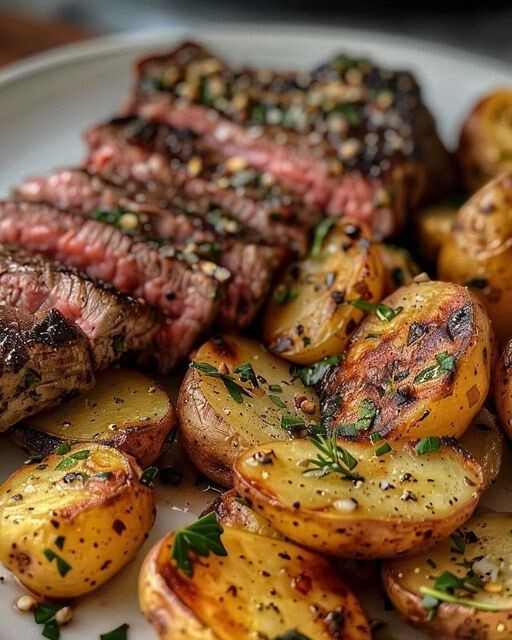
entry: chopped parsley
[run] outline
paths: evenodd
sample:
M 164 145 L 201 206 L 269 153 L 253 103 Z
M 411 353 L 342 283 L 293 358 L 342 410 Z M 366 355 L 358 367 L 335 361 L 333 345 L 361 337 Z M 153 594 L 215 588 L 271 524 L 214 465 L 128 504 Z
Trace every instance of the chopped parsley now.
M 298 294 L 297 290 L 293 287 L 282 284 L 277 287 L 274 292 L 273 298 L 276 303 L 280 304 L 284 304 L 288 303 L 292 301 L 296 298 Z
M 456 369 L 455 357 L 447 352 L 445 352 L 436 355 L 436 363 L 422 370 L 414 379 L 414 383 L 422 383 L 436 379 L 446 372 L 453 373 Z
M 221 537 L 223 529 L 218 522 L 216 515 L 214 513 L 210 513 L 187 526 L 175 532 L 171 553 L 171 557 L 176 563 L 178 567 L 189 577 L 193 577 L 193 560 L 190 552 L 194 552 L 200 556 L 206 557 L 211 553 L 218 556 L 226 556 L 227 552 L 222 542 Z
M 286 404 L 277 396 L 268 394 L 269 400 L 275 405 L 280 408 L 286 409 Z
M 59 555 L 52 550 L 47 547 L 43 552 L 44 555 L 50 563 L 54 560 L 56 561 L 57 569 L 61 577 L 65 577 L 73 567 L 68 563 Z
M 115 629 L 109 632 L 100 635 L 100 640 L 127 640 L 128 634 L 129 625 L 125 623 Z
M 281 386 L 277 384 L 273 384 L 269 385 L 269 391 L 273 392 L 274 393 L 282 393 L 282 391 L 283 391 Z
M 68 441 L 62 441 L 58 446 L 55 451 L 55 454 L 62 456 L 70 452 L 71 447 Z
M 76 466 L 79 461 L 87 459 L 90 455 L 90 450 L 85 449 L 79 451 L 73 452 L 70 456 L 65 458 L 60 462 L 56 465 L 55 470 L 64 470 L 72 468 Z
M 35 608 L 33 612 L 35 622 L 38 624 L 44 625 L 41 635 L 49 640 L 59 640 L 60 636 L 60 629 L 55 619 L 56 613 L 67 605 L 61 603 L 57 604 L 49 603 L 42 603 Z
M 388 443 L 384 443 L 378 447 L 375 451 L 375 455 L 376 457 L 380 457 L 392 451 L 391 447 Z
M 382 303 L 375 303 L 360 299 L 348 301 L 349 304 L 367 313 L 374 313 L 380 321 L 390 321 L 400 314 L 403 309 L 403 307 L 392 308 Z
M 338 435 L 347 436 L 355 436 L 360 431 L 366 431 L 372 427 L 377 416 L 378 411 L 374 402 L 369 399 L 363 399 L 359 406 L 358 415 L 356 422 L 348 424 L 343 424 L 337 427 L 336 432 Z
M 316 258 L 320 256 L 323 244 L 329 232 L 332 228 L 336 222 L 335 218 L 327 217 L 320 222 L 316 228 L 314 232 L 313 242 L 310 253 L 310 257 Z
M 344 354 L 338 354 L 329 356 L 311 365 L 300 367 L 294 366 L 291 370 L 291 375 L 295 378 L 299 378 L 305 386 L 313 386 L 319 383 L 330 369 L 345 359 Z
M 296 433 L 302 431 L 306 427 L 304 418 L 299 416 L 291 415 L 282 415 L 281 420 L 281 428 L 287 431 L 292 433 Z
M 234 401 L 239 404 L 243 404 L 243 395 L 249 395 L 248 391 L 234 380 L 231 375 L 221 373 L 213 366 L 207 363 L 192 361 L 189 366 L 197 369 L 208 376 L 218 378 L 222 381 L 228 392 Z
M 254 371 L 253 366 L 249 363 L 245 363 L 239 365 L 233 369 L 233 373 L 237 374 L 239 378 L 242 382 L 250 382 L 253 387 L 259 387 L 257 377 Z
M 418 455 L 420 455 L 437 452 L 441 446 L 441 441 L 440 437 L 433 436 L 431 437 L 425 437 L 419 440 L 415 446 L 415 450 Z
M 157 467 L 151 466 L 143 471 L 140 477 L 140 482 L 147 487 L 152 488 L 159 471 Z

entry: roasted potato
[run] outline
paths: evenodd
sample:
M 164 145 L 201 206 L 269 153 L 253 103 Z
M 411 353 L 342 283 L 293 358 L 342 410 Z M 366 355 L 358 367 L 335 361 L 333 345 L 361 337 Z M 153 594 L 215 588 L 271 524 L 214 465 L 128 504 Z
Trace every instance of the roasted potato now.
M 344 584 L 336 570 L 327 559 L 288 542 L 231 527 L 225 526 L 221 539 L 227 553 L 224 558 L 211 554 L 206 558 L 193 555 L 193 577 L 188 577 L 170 557 L 175 533 L 169 535 L 156 545 L 147 558 L 141 571 L 139 582 L 139 598 L 142 611 L 157 631 L 160 640 L 246 640 L 250 638 L 281 639 L 304 636 L 291 635 L 292 630 L 314 640 L 329 640 L 338 637 L 348 640 L 370 640 L 371 636 L 368 624 L 357 600 Z
M 484 485 L 481 466 L 451 439 L 442 440 L 437 438 L 417 441 L 377 442 L 349 442 L 316 436 L 313 438 L 271 443 L 246 450 L 237 458 L 234 468 L 234 482 L 237 492 L 278 530 L 295 542 L 324 553 L 348 557 L 383 558 L 415 553 L 448 536 L 471 515 L 477 504 Z
M 441 250 L 438 261 L 438 275 L 440 279 L 456 282 L 468 286 L 484 303 L 498 338 L 503 344 L 512 337 L 512 325 L 510 321 L 512 304 L 512 172 L 500 176 L 482 188 L 458 211 L 451 238 L 446 241 Z
M 240 451 L 249 446 L 275 439 L 286 439 L 301 434 L 308 425 L 315 425 L 319 420 L 318 399 L 314 391 L 303 386 L 302 382 L 291 375 L 289 364 L 272 355 L 259 342 L 237 336 L 224 336 L 209 340 L 199 348 L 180 388 L 177 407 L 180 429 L 180 439 L 186 451 L 194 463 L 206 476 L 226 487 L 232 486 L 231 471 L 233 462 Z
M 457 157 L 464 186 L 469 193 L 475 192 L 487 182 L 503 171 L 512 171 L 512 90 L 500 89 L 493 92 L 481 99 L 474 107 L 466 119 L 461 132 Z
M 414 221 L 415 249 L 421 257 L 428 261 L 434 265 L 442 245 L 451 238 L 452 227 L 458 210 L 464 201 L 462 198 L 450 198 L 450 199 L 437 203 L 428 206 L 414 214 Z
M 382 572 L 385 589 L 393 605 L 404 618 L 417 628 L 440 640 L 472 639 L 491 640 L 503 640 L 512 637 L 512 593 L 510 559 L 512 555 L 512 514 L 487 513 L 472 518 L 460 528 L 452 538 L 442 542 L 427 552 L 410 558 L 389 560 L 384 564 Z
M 374 301 L 382 297 L 384 289 L 384 271 L 378 245 L 373 243 L 368 229 L 359 222 L 343 219 L 336 221 L 326 218 L 317 229 L 310 256 L 306 260 L 291 265 L 275 289 L 267 308 L 263 324 L 264 341 L 272 352 L 286 359 L 299 364 L 311 364 L 327 356 L 342 352 L 355 328 L 363 316 L 363 311 L 343 302 L 357 298 Z
M 498 426 L 495 416 L 484 407 L 475 418 L 470 426 L 464 433 L 460 439 L 459 444 L 477 460 L 482 468 L 485 487 L 486 489 L 495 482 L 499 474 L 502 462 L 504 439 L 501 431 Z
M 404 287 L 382 301 L 357 329 L 346 352 L 346 357 L 328 377 L 322 391 L 322 405 L 323 421 L 329 433 L 366 439 L 375 433 L 389 438 L 430 436 L 434 435 L 460 437 L 484 403 L 489 389 L 492 334 L 488 317 L 481 303 L 464 287 L 455 284 L 423 280 Z
M 86 448 L 61 446 L 59 452 L 15 471 L 0 488 L 0 560 L 27 588 L 43 597 L 68 599 L 90 592 L 106 582 L 133 558 L 146 538 L 155 518 L 152 491 L 140 481 L 142 471 L 132 458 L 108 446 L 89 444 Z
M 378 246 L 384 268 L 384 295 L 389 295 L 400 287 L 411 283 L 416 275 L 420 272 L 420 268 L 415 262 L 410 253 L 404 248 L 388 243 L 380 243 Z
M 160 385 L 150 378 L 134 370 L 124 368 L 118 370 L 98 372 L 96 388 L 54 409 L 32 416 L 10 430 L 12 437 L 19 445 L 32 454 L 49 455 L 61 442 L 80 444 L 95 442 L 115 447 L 134 457 L 142 467 L 147 467 L 159 457 L 167 436 L 175 423 L 175 413 L 168 395 Z

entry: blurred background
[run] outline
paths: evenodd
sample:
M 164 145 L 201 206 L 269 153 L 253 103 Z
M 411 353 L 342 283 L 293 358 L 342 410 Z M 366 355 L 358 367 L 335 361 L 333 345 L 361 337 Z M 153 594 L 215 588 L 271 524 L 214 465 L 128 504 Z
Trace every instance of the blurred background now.
M 99 33 L 157 28 L 167 25 L 192 26 L 196 24 L 245 22 L 300 23 L 304 24 L 371 28 L 454 45 L 512 62 L 512 2 L 485 2 L 445 0 L 440 8 L 434 8 L 439 2 L 413 3 L 403 0 L 350 0 L 322 1 L 272 0 L 116 0 L 0 0 L 0 63 L 5 63 L 37 51 Z

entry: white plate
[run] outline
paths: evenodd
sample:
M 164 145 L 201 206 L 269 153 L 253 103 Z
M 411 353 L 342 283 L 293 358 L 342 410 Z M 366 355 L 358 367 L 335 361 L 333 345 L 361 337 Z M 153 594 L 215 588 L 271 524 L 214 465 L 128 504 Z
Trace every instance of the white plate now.
M 109 117 L 119 106 L 130 86 L 130 64 L 141 55 L 170 47 L 183 37 L 199 39 L 233 62 L 288 68 L 309 68 L 341 50 L 373 58 L 384 65 L 410 69 L 416 73 L 422 85 L 426 101 L 436 114 L 442 134 L 448 144 L 454 145 L 462 117 L 477 98 L 491 88 L 512 84 L 512 75 L 506 66 L 494 61 L 438 45 L 362 31 L 273 27 L 253 25 L 226 29 L 211 26 L 195 29 L 193 33 L 176 30 L 104 38 L 60 49 L 0 71 L 0 193 L 7 194 L 10 187 L 26 176 L 78 161 L 82 153 L 80 135 L 87 126 Z M 207 485 L 195 483 L 195 473 L 186 462 L 178 461 L 187 473 L 187 480 L 177 489 L 161 487 L 157 488 L 158 518 L 150 538 L 137 559 L 109 584 L 75 606 L 73 623 L 62 632 L 62 640 L 97 640 L 99 636 L 125 622 L 130 623 L 129 640 L 147 640 L 154 634 L 137 610 L 136 579 L 141 560 L 152 543 L 172 528 L 193 519 L 216 494 Z M 0 640 L 39 640 L 40 630 L 30 616 L 15 612 L 12 605 L 22 591 L 4 569 L 0 568 Z M 362 593 L 363 602 L 372 618 L 389 621 L 389 630 L 397 640 L 415 640 L 421 637 L 399 621 L 395 615 L 383 612 L 382 596 Z M 4 435 L 0 440 L 0 481 L 25 458 Z M 511 476 L 487 493 L 485 504 L 491 507 L 512 510 Z M 177 449 L 169 455 L 176 460 L 181 457 Z

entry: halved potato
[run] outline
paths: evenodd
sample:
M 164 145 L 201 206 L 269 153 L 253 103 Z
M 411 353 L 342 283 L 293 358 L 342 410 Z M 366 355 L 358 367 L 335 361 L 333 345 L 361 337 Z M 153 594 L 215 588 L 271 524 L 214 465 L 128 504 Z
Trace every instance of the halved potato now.
M 319 418 L 318 399 L 314 391 L 292 376 L 289 365 L 268 352 L 259 342 L 238 336 L 223 336 L 206 341 L 193 356 L 196 365 L 190 366 L 180 389 L 177 408 L 180 427 L 180 440 L 194 463 L 206 476 L 226 487 L 232 486 L 231 471 L 233 462 L 240 451 L 249 446 L 275 439 L 287 439 L 302 434 L 306 426 L 316 424 Z M 213 370 L 213 374 L 206 371 L 209 367 Z
M 462 128 L 457 156 L 465 188 L 471 193 L 477 190 L 499 173 L 512 170 L 512 89 L 499 89 L 490 93 L 478 102 L 467 117 Z
M 460 445 L 474 457 L 479 463 L 482 468 L 484 480 L 485 488 L 487 488 L 495 482 L 501 469 L 504 440 L 502 433 L 498 426 L 495 416 L 484 407 L 475 418 L 468 429 L 464 433 L 459 441 Z
M 210 554 L 207 558 L 195 556 L 193 562 L 193 576 L 189 579 L 171 559 L 173 533 L 167 536 L 153 548 L 142 567 L 139 582 L 139 598 L 142 611 L 155 628 L 161 640 L 246 640 L 250 638 L 276 638 L 303 637 L 287 635 L 294 631 L 314 640 L 331 640 L 338 637 L 348 640 L 370 640 L 371 636 L 368 624 L 358 601 L 341 580 L 337 571 L 326 559 L 288 542 L 226 526 L 221 538 L 227 554 L 224 558 Z
M 459 283 L 469 287 L 481 300 L 486 308 L 497 336 L 502 345 L 512 337 L 512 326 L 510 319 L 512 307 L 512 171 L 501 175 L 483 187 L 465 204 L 458 211 L 452 233 L 441 249 L 438 260 L 438 278 Z
M 372 242 L 369 230 L 359 222 L 343 219 L 336 221 L 326 218 L 318 228 L 310 257 L 290 266 L 274 291 L 271 301 L 267 307 L 263 325 L 264 341 L 271 351 L 288 360 L 301 364 L 310 364 L 343 351 L 353 331 L 364 315 L 362 311 L 343 302 L 361 297 L 369 301 L 379 300 L 384 290 L 384 271 L 378 245 Z
M 142 373 L 127 368 L 98 372 L 97 383 L 93 389 L 54 409 L 32 416 L 10 430 L 13 439 L 31 454 L 47 455 L 55 450 L 60 443 L 79 444 L 95 442 L 115 447 L 134 457 L 142 467 L 148 466 L 159 457 L 167 436 L 175 424 L 175 413 L 168 395 L 160 385 Z
M 452 228 L 458 208 L 463 204 L 463 200 L 459 198 L 451 198 L 451 199 L 433 204 L 422 209 L 414 214 L 415 251 L 425 259 L 434 263 L 443 244 L 451 238 L 451 234 Z
M 330 433 L 364 439 L 376 433 L 386 437 L 461 436 L 484 403 L 489 389 L 492 334 L 488 317 L 481 303 L 464 287 L 449 282 L 423 281 L 403 287 L 382 301 L 376 312 L 368 315 L 356 331 L 346 352 L 346 357 L 329 376 L 322 390 L 322 405 L 323 421 Z
M 237 492 L 282 533 L 296 542 L 321 552 L 347 557 L 382 558 L 417 552 L 448 536 L 471 515 L 477 504 L 484 485 L 483 474 L 479 464 L 452 440 L 429 440 L 428 445 L 437 444 L 438 449 L 430 453 L 417 453 L 426 445 L 421 441 L 399 441 L 389 444 L 382 441 L 375 444 L 341 441 L 317 438 L 278 442 L 248 449 L 237 458 L 234 468 L 234 482 Z
M 145 540 L 154 520 L 154 507 L 152 491 L 140 481 L 142 471 L 132 458 L 110 447 L 90 443 L 87 448 L 76 446 L 45 458 L 39 463 L 28 464 L 15 471 L 0 488 L 0 561 L 29 589 L 42 596 L 52 598 L 73 598 L 92 591 L 106 582 L 132 559 Z
M 512 438 L 512 339 L 506 346 L 498 364 L 497 373 L 495 380 L 495 401 L 496 411 L 501 425 L 507 435 Z
M 414 260 L 409 251 L 404 248 L 388 243 L 380 243 L 378 246 L 384 268 L 384 295 L 389 295 L 401 286 L 410 284 L 414 278 L 421 270 Z
M 512 513 L 487 513 L 474 517 L 463 525 L 453 538 L 444 541 L 427 552 L 415 557 L 387 561 L 382 569 L 383 581 L 388 597 L 401 615 L 417 628 L 440 640 L 468 639 L 503 640 L 512 637 L 512 573 L 510 559 L 512 555 Z M 439 585 L 457 585 L 457 578 L 470 588 L 452 588 L 447 591 L 439 590 Z M 436 582 L 444 573 L 444 577 L 436 586 Z M 439 596 L 432 601 L 432 593 Z M 457 602 L 446 602 L 453 598 Z M 455 577 L 455 581 L 445 574 Z M 424 601 L 426 595 L 431 596 Z

